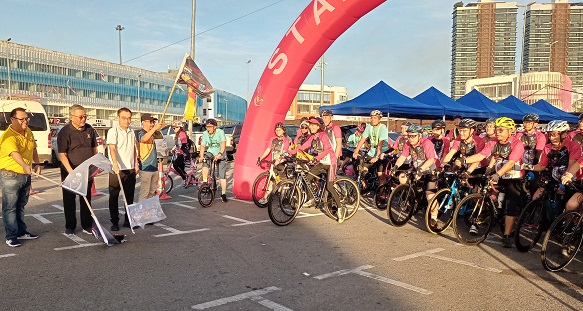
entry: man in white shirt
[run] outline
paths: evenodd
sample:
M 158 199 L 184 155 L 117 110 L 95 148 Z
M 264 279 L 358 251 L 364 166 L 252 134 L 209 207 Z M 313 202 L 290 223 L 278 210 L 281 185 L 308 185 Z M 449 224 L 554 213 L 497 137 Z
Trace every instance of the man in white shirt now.
M 134 200 L 134 193 L 136 181 L 136 176 L 139 170 L 136 150 L 136 139 L 135 134 L 129 127 L 131 122 L 132 112 L 127 108 L 120 108 L 117 112 L 119 124 L 108 130 L 107 135 L 107 143 L 109 150 L 109 157 L 112 163 L 114 174 L 109 174 L 109 208 L 112 225 L 111 231 L 119 231 L 119 207 L 118 205 L 119 193 L 122 186 L 127 200 L 127 204 L 133 204 Z M 123 227 L 131 227 L 126 213 Z M 119 182 L 117 174 L 120 177 L 122 185 Z

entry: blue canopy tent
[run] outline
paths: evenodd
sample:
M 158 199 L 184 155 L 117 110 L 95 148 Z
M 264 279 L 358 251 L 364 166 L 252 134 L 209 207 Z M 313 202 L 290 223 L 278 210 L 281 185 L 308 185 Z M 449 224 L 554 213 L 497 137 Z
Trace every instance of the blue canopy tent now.
M 554 115 L 536 108 L 527 104 L 514 96 L 511 95 L 497 103 L 505 106 L 514 110 L 522 112 L 523 114 L 532 113 L 537 114 L 540 120 L 545 121 L 550 121 L 556 119 Z
M 439 109 L 443 108 L 445 112 L 445 116 L 452 117 L 456 115 L 460 115 L 466 118 L 481 119 L 485 119 L 489 118 L 489 111 L 480 110 L 469 107 L 458 103 L 440 91 L 435 88 L 432 86 L 426 90 L 415 97 L 413 99 L 425 104 L 430 105 Z
M 360 95 L 348 101 L 337 105 L 321 106 L 320 111 L 327 109 L 331 110 L 335 114 L 341 115 L 368 116 L 372 110 L 379 110 L 392 117 L 419 119 L 426 119 L 442 117 L 444 114 L 444 109 L 431 106 L 421 103 L 402 94 L 392 88 L 383 81 L 381 81 Z
M 540 110 L 550 113 L 550 114 L 555 116 L 554 120 L 555 119 L 562 120 L 572 123 L 578 123 L 578 118 L 575 116 L 561 110 L 553 106 L 545 100 L 541 99 L 533 104 L 532 106 Z
M 498 104 L 491 100 L 481 93 L 475 89 L 473 90 L 457 100 L 457 102 L 473 108 L 481 110 L 490 112 L 490 117 L 498 118 L 504 116 L 517 120 L 521 120 L 524 114 Z

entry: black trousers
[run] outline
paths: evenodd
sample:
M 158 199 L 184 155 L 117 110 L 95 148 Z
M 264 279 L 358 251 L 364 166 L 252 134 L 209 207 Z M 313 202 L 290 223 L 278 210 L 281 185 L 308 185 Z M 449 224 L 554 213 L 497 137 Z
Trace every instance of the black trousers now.
M 77 225 L 76 214 L 76 197 L 79 196 L 80 206 L 80 219 L 82 228 L 86 230 L 91 231 L 92 223 L 92 217 L 86 202 L 85 201 L 82 196 L 80 196 L 62 187 L 63 204 L 65 217 L 65 229 L 75 230 Z M 91 189 L 93 182 L 93 178 L 90 178 L 88 183 L 87 194 L 86 198 L 90 204 L 91 201 Z M 61 164 L 60 168 L 61 176 L 61 182 L 68 176 L 68 173 L 64 166 Z M 73 170 L 76 166 L 72 166 Z
M 183 154 L 177 154 L 176 158 L 173 163 L 173 166 L 183 180 L 186 180 L 185 163 L 185 158 Z
M 109 208 L 111 220 L 112 224 L 118 224 L 119 220 L 119 207 L 118 205 L 119 195 L 121 188 L 116 174 L 109 174 Z M 128 205 L 133 204 L 134 200 L 134 196 L 136 181 L 136 173 L 133 169 L 131 170 L 120 170 L 119 173 L 123 188 L 127 201 Z M 126 213 L 124 222 L 129 222 L 127 214 Z

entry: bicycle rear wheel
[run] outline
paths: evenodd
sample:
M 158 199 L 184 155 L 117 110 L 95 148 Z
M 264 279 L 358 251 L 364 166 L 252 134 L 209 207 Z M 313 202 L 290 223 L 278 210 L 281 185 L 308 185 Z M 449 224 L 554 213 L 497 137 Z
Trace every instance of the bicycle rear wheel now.
M 454 213 L 457 203 L 454 195 L 453 197 L 451 188 L 445 188 L 440 190 L 436 193 L 434 197 L 428 205 L 426 212 L 425 219 L 425 223 L 428 231 L 435 234 L 440 233 L 447 229 L 451 224 L 453 220 Z M 431 212 L 432 208 L 437 209 L 438 215 L 437 213 L 436 226 L 434 227 L 431 226 Z
M 173 188 L 173 180 L 172 176 L 169 175 L 171 174 L 164 174 L 164 187 L 166 194 L 169 194 Z
M 207 208 L 211 206 L 214 200 L 215 193 L 209 185 L 206 185 L 199 188 L 198 196 L 198 200 L 201 206 L 205 208 Z
M 252 193 L 252 197 L 254 202 L 257 207 L 264 208 L 268 206 L 267 202 L 263 203 L 263 204 L 258 201 L 263 198 L 264 198 L 269 188 L 270 187 L 274 187 L 275 183 L 275 180 L 269 178 L 269 172 L 264 172 L 259 174 L 255 180 L 253 184 Z
M 298 188 L 293 181 L 286 180 L 279 183 L 271 194 L 268 199 L 268 215 L 273 223 L 279 226 L 285 226 L 292 222 L 298 214 L 301 204 L 301 196 Z
M 527 204 L 519 216 L 516 227 L 515 244 L 517 249 L 522 252 L 527 252 L 534 247 L 540 238 L 543 232 L 545 220 L 543 201 L 540 199 L 536 199 Z
M 389 197 L 387 212 L 390 223 L 394 226 L 399 227 L 405 225 L 412 216 L 416 208 L 415 195 L 414 191 L 410 191 L 409 184 L 402 184 L 393 189 Z
M 374 199 L 375 205 L 378 210 L 383 210 L 387 209 L 388 199 L 390 195 L 391 191 L 391 188 L 389 184 L 383 184 L 377 188 L 377 191 L 375 192 Z
M 459 241 L 467 245 L 475 245 L 479 244 L 485 240 L 495 222 L 495 213 L 494 208 L 486 198 L 484 194 L 479 193 L 466 196 L 458 203 L 454 212 L 453 225 L 454 232 Z
M 334 183 L 334 187 L 338 193 L 343 204 L 345 208 L 345 220 L 349 219 L 355 215 L 359 208 L 360 201 L 361 197 L 360 192 L 357 185 L 355 181 L 349 178 L 345 177 L 337 177 Z
M 580 223 L 582 215 L 578 212 L 574 211 L 568 211 L 557 217 L 547 232 L 542 246 L 541 255 L 541 261 L 544 268 L 550 271 L 559 271 L 569 264 L 575 256 L 581 244 L 583 237 L 583 229 Z

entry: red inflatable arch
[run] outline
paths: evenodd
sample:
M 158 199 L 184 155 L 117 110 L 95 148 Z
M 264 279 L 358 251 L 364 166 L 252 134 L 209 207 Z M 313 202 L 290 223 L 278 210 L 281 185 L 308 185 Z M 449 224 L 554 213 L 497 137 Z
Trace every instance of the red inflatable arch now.
M 254 179 L 261 171 L 256 165 L 256 161 L 268 145 L 268 141 L 274 134 L 273 127 L 278 122 L 282 122 L 300 86 L 319 59 L 335 40 L 360 18 L 387 0 L 313 0 L 294 22 L 275 50 L 262 75 L 250 103 L 243 126 L 235 162 L 233 181 L 233 194 L 239 199 L 252 200 L 251 190 Z

